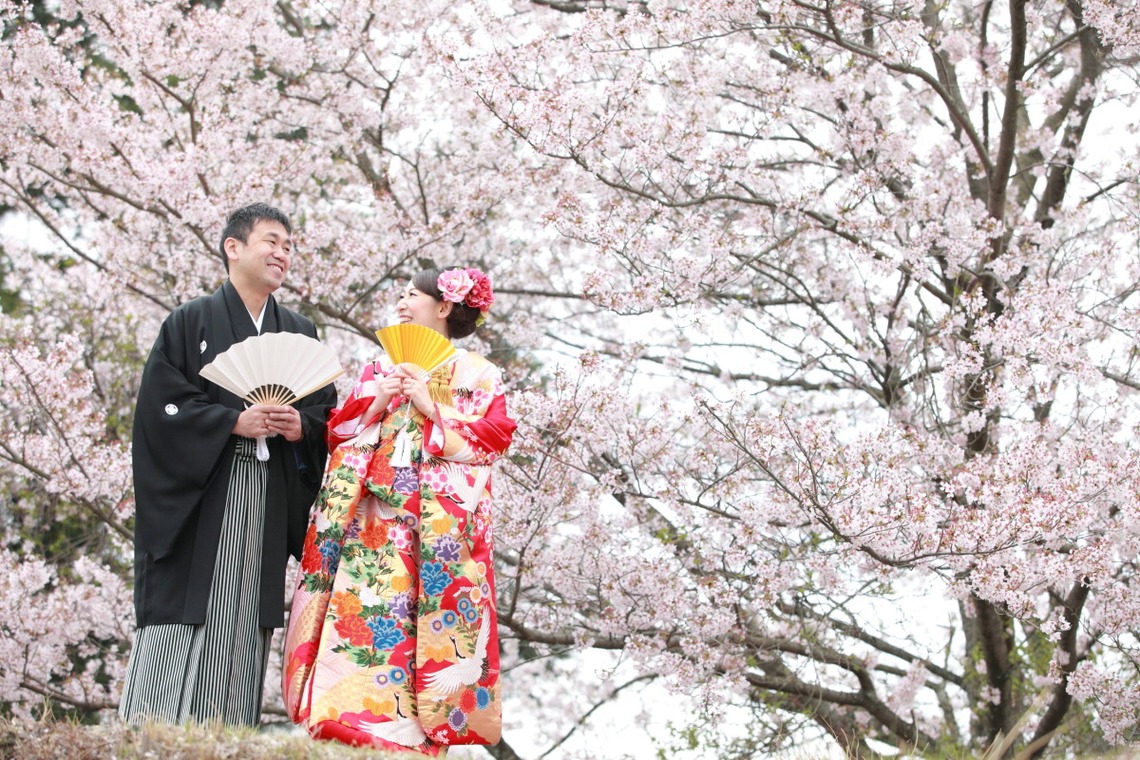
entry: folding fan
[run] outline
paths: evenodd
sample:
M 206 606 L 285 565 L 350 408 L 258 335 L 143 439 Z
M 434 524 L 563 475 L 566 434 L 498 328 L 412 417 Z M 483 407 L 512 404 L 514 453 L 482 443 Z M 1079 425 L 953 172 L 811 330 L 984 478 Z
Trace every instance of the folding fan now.
M 430 328 L 412 323 L 401 323 L 375 331 L 376 335 L 393 364 L 413 364 L 423 371 L 425 378 L 456 355 L 456 349 L 445 336 Z
M 202 377 L 228 390 L 251 404 L 288 405 L 327 385 L 344 372 L 331 349 L 313 338 L 298 333 L 283 332 L 260 334 L 232 346 L 199 371 Z M 268 461 L 269 455 L 264 437 L 257 437 L 256 456 L 259 461 Z
M 228 390 L 252 404 L 288 405 L 323 387 L 341 375 L 344 371 L 331 348 L 303 334 L 286 332 L 264 334 L 244 340 L 220 354 L 199 372 L 202 377 Z

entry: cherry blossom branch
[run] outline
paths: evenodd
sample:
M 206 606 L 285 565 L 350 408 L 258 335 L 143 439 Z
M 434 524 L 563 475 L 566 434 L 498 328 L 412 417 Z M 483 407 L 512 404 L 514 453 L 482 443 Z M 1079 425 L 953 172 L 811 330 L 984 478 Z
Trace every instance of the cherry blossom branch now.
M 841 387 L 838 383 L 820 383 L 797 379 L 763 375 L 757 373 L 733 372 L 732 379 L 739 381 L 760 382 L 770 387 L 788 387 L 811 391 L 820 391 L 835 390 Z M 717 365 L 685 357 L 681 371 L 713 377 L 724 377 L 724 369 Z M 558 334 L 546 333 L 546 337 L 556 343 L 581 351 L 587 350 L 587 345 L 571 341 Z M 604 356 L 620 358 L 626 355 L 616 343 L 613 347 L 607 346 L 591 349 Z M 670 364 L 669 358 L 664 356 L 642 355 L 639 360 L 665 366 Z
M 78 506 L 117 533 L 120 537 L 129 542 L 133 542 L 133 533 L 116 518 L 112 510 L 103 508 L 87 499 L 81 497 L 77 497 L 73 494 L 69 502 Z M 12 449 L 6 441 L 0 441 L 0 459 L 20 467 L 37 480 L 44 482 L 51 480 L 51 474 L 29 462 Z
M 25 672 L 20 684 L 21 688 L 56 702 L 67 704 L 82 710 L 93 712 L 107 710 L 114 710 L 118 709 L 118 703 L 105 700 L 91 700 L 75 697 L 52 687 L 43 681 Z
M 518 639 L 526 642 L 574 648 L 580 648 L 583 642 L 581 638 L 571 633 L 556 633 L 540 630 L 527 626 L 512 615 L 499 613 L 499 622 L 515 634 Z M 621 650 L 625 648 L 628 638 L 624 636 L 602 635 L 592 635 L 589 639 L 589 647 L 604 650 Z
M 57 418 L 50 405 L 46 402 L 41 393 L 38 385 L 15 351 L 9 350 L 5 351 L 13 365 L 18 369 L 29 393 L 36 402 L 36 407 L 42 414 L 56 434 L 56 438 L 67 450 L 70 455 L 68 461 L 86 477 L 89 477 L 82 458 L 77 454 L 63 425 Z M 2 442 L 4 449 L 9 450 L 6 442 Z
M 1007 213 L 1006 202 L 1010 171 L 1015 158 L 1018 133 L 1017 124 L 1023 108 L 1023 101 L 1019 89 L 1024 74 L 1027 39 L 1025 8 L 1025 0 L 1010 0 L 1010 47 L 1006 73 L 1005 100 L 999 135 L 995 161 L 989 176 L 989 192 L 987 202 L 990 216 L 995 219 L 1004 219 Z M 1002 246 L 999 238 L 995 238 L 993 256 L 1000 255 Z
M 1060 609 L 1066 625 L 1060 636 L 1057 649 L 1063 656 L 1060 668 L 1060 677 L 1048 692 L 1048 706 L 1038 722 L 1033 739 L 1042 743 L 1029 757 L 1037 757 L 1044 751 L 1048 737 L 1061 728 L 1069 712 L 1072 701 L 1072 697 L 1068 690 L 1069 678 L 1085 658 L 1078 651 L 1078 640 L 1079 624 L 1091 591 L 1088 585 L 1082 581 L 1078 581 L 1071 588 Z
M 840 691 L 801 681 L 781 660 L 767 659 L 760 664 L 765 673 L 748 672 L 744 676 L 745 680 L 754 687 L 802 699 L 805 707 L 827 703 L 832 705 L 862 708 L 879 721 L 895 736 L 912 745 L 917 743 L 934 744 L 934 738 L 919 732 L 913 723 L 908 723 L 897 716 L 882 702 L 874 696 L 874 687 L 864 670 L 855 673 L 861 687 L 857 692 Z M 839 741 L 840 737 L 832 734 Z
M 1012 727 L 1013 715 L 1010 698 L 1013 685 L 1011 675 L 1011 652 L 1013 645 L 1013 620 L 1000 613 L 995 605 L 972 596 L 978 633 L 977 642 L 980 646 L 986 666 L 985 677 L 988 685 L 996 691 L 1000 698 L 990 700 L 983 710 L 986 736 L 991 741 L 996 740 L 999 734 L 1008 734 Z
M 1065 4 L 1081 27 L 1078 37 L 1080 45 L 1080 66 L 1061 102 L 1051 116 L 1051 121 L 1047 126 L 1056 130 L 1061 124 L 1068 124 L 1061 138 L 1061 148 L 1068 154 L 1068 159 L 1053 166 L 1048 173 L 1044 192 L 1040 200 L 1036 216 L 1039 223 L 1046 227 L 1053 227 L 1053 216 L 1065 197 L 1073 167 L 1071 162 L 1083 137 L 1094 107 L 1094 97 L 1088 92 L 1095 85 L 1103 70 L 1102 61 L 1104 50 L 1097 37 L 1096 31 L 1082 24 L 1080 3 L 1070 1 Z M 1070 112 L 1075 108 L 1077 112 L 1077 119 L 1070 119 Z
M 615 687 L 598 701 L 588 710 L 579 716 L 573 727 L 543 752 L 539 757 L 546 757 L 567 741 L 578 729 L 584 726 L 592 714 L 605 705 L 618 697 L 623 690 L 640 683 L 651 683 L 659 677 L 655 674 L 645 674 L 631 679 Z
M 63 233 L 42 211 L 39 207 L 22 189 L 15 186 L 6 180 L 0 179 L 0 183 L 11 191 L 13 196 L 20 201 L 24 208 L 31 212 L 60 243 L 82 260 L 102 271 L 108 271 L 106 264 L 75 245 L 71 238 Z M 131 291 L 164 308 L 169 308 L 168 304 L 131 283 L 127 282 L 125 286 Z
M 790 31 L 800 31 L 826 42 L 834 43 L 840 48 L 874 61 L 889 70 L 914 76 L 928 85 L 942 100 L 952 120 L 967 136 L 987 176 L 992 174 L 993 169 L 990 162 L 988 149 L 975 130 L 964 110 L 959 107 L 960 101 L 954 98 L 939 79 L 919 68 L 911 65 L 885 59 L 874 51 L 863 46 L 852 42 L 841 35 L 833 36 L 806 25 L 791 24 L 773 28 L 784 28 Z
M 842 633 L 872 646 L 879 651 L 910 663 L 921 663 L 924 668 L 947 683 L 959 686 L 964 686 L 964 680 L 962 676 L 925 658 L 919 657 L 879 637 L 873 636 L 862 628 L 849 622 L 839 619 L 832 615 L 824 615 L 802 605 L 793 605 L 786 602 L 778 602 L 778 608 L 786 614 L 796 616 L 807 615 L 813 619 L 827 624 Z

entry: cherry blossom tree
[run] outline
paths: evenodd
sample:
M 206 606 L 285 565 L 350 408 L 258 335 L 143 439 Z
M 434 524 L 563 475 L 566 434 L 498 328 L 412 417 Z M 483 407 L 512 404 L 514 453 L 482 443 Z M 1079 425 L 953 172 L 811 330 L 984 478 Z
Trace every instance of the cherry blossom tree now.
M 582 284 L 592 301 L 619 315 L 651 314 L 659 328 L 632 345 L 618 334 L 596 334 L 589 347 L 620 362 L 654 363 L 697 388 L 691 405 L 610 400 L 600 420 L 621 420 L 564 458 L 612 492 L 652 544 L 669 548 L 665 607 L 646 590 L 598 577 L 600 616 L 618 611 L 618 631 L 596 623 L 600 641 L 629 650 L 644 636 L 648 662 L 704 685 L 715 674 L 739 687 L 734 703 L 756 709 L 756 742 L 787 735 L 778 719 L 805 713 L 850 754 L 865 754 L 867 738 L 926 749 L 980 749 L 1008 734 L 1035 755 L 1090 713 L 1109 741 L 1126 739 L 1135 724 L 1135 612 L 1128 612 L 1135 509 L 1132 373 L 1136 231 L 1133 132 L 1118 116 L 1134 104 L 1136 28 L 1109 5 L 1056 4 L 632 3 L 602 11 L 586 3 L 560 5 L 580 18 L 545 16 L 545 31 L 512 31 L 513 19 L 491 21 L 492 53 L 457 66 L 464 80 L 511 132 L 579 180 L 563 185 L 550 224 L 598 259 Z M 522 636 L 582 634 L 569 615 L 559 621 L 522 619 Z M 942 590 L 958 607 L 952 616 L 906 599 Z M 658 554 L 637 546 L 639 556 L 657 565 Z
M 500 611 L 506 684 L 514 696 L 500 758 L 546 751 L 597 757 L 597 741 L 582 743 L 602 707 L 671 690 L 681 708 L 653 740 L 668 751 L 741 758 L 823 737 L 851 756 L 872 756 L 883 747 L 928 754 L 1084 752 L 1136 738 L 1140 605 L 1134 579 L 1140 488 L 1135 450 L 1138 208 L 1135 114 L 1140 34 L 1134 15 L 1113 2 L 733 2 L 729 0 L 505 0 L 469 3 L 64 1 L 54 5 L 3 1 L 0 185 L 4 287 L 19 297 L 4 307 L 1 453 L 7 563 L 20 565 L 0 593 L 14 615 L 29 598 L 47 613 L 5 628 L 0 699 L 28 711 L 45 698 L 91 711 L 114 703 L 130 635 L 128 423 L 141 362 L 163 314 L 221 281 L 215 238 L 228 209 L 266 199 L 293 213 L 301 243 L 282 299 L 313 316 L 350 367 L 375 351 L 370 332 L 387 319 L 392 289 L 425 261 L 472 263 L 491 273 L 500 297 L 477 347 L 506 368 L 521 429 L 496 481 Z

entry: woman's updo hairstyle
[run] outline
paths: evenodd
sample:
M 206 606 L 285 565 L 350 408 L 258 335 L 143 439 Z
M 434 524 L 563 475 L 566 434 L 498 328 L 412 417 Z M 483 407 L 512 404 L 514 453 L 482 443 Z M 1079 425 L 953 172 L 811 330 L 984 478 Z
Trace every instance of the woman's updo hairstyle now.
M 472 335 L 475 331 L 481 314 L 480 310 L 466 304 L 450 301 L 452 305 L 452 309 L 447 318 L 449 337 L 453 339 L 460 339 Z M 436 269 L 425 269 L 416 274 L 412 279 L 413 287 L 421 292 L 429 295 L 438 301 L 444 301 L 443 295 L 438 284 L 440 274 L 455 267 Z

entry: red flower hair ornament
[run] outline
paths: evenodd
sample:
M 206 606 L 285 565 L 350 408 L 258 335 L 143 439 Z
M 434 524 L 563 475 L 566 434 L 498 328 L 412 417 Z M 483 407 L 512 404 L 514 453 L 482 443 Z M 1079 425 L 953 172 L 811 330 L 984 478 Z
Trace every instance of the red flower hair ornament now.
M 480 311 L 480 323 L 492 305 L 494 298 L 490 277 L 476 268 L 455 268 L 441 272 L 436 282 L 443 300 L 457 304 L 461 303 Z

